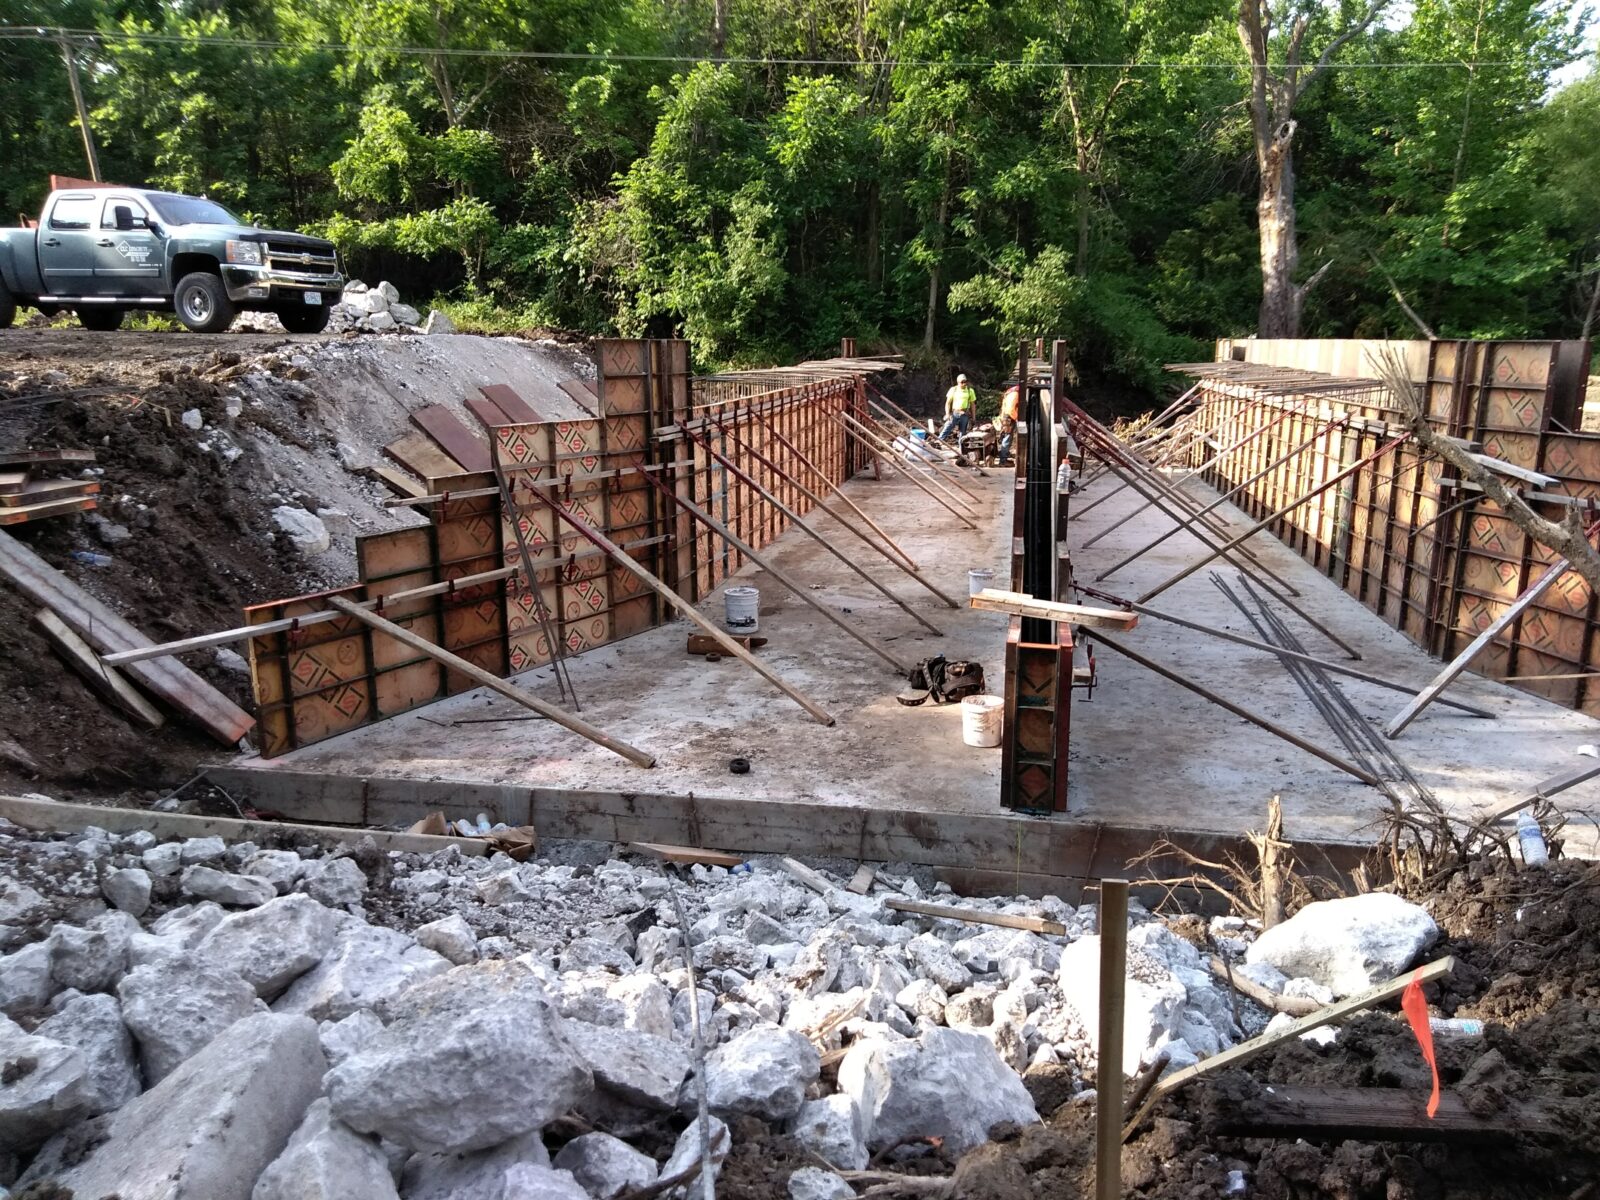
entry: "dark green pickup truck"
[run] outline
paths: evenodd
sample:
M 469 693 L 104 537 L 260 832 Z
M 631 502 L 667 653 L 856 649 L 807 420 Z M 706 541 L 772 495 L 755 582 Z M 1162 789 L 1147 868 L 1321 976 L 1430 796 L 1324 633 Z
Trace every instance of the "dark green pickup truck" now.
M 36 228 L 0 229 L 0 330 L 12 325 L 18 305 L 31 305 L 47 315 L 74 309 L 87 329 L 115 330 L 131 308 L 173 311 L 184 325 L 197 333 L 227 330 L 239 310 L 272 311 L 290 333 L 316 333 L 326 328 L 331 306 L 339 302 L 344 282 L 333 243 L 299 234 L 265 230 L 247 224 L 215 201 L 171 193 L 112 187 L 52 191 Z

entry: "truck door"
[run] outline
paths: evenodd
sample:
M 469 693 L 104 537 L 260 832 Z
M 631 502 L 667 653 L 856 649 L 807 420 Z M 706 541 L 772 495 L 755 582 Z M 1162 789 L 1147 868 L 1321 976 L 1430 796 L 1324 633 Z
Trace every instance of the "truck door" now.
M 76 297 L 95 293 L 94 266 L 96 231 L 93 227 L 97 220 L 101 204 L 99 193 L 60 193 L 37 232 L 39 261 L 47 295 Z
M 95 290 L 98 294 L 132 297 L 158 296 L 162 290 L 159 280 L 163 255 L 159 240 L 147 227 L 148 211 L 138 200 L 127 196 L 112 195 L 105 198 L 99 221 L 99 232 L 94 241 Z

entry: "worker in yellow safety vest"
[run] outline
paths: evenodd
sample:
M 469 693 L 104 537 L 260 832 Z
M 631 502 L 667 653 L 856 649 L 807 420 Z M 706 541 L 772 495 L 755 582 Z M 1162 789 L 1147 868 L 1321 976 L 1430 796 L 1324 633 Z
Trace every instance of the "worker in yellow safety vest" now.
M 945 421 L 937 440 L 946 441 L 953 430 L 962 436 L 968 431 L 976 402 L 976 394 L 963 372 L 957 375 L 956 384 L 947 391 L 945 402 Z
M 1020 406 L 1020 385 L 1012 384 L 1005 389 L 1001 400 L 1000 411 L 994 423 L 994 427 L 1001 436 L 997 452 L 999 460 L 1003 463 L 1010 457 L 1012 443 L 1019 418 Z

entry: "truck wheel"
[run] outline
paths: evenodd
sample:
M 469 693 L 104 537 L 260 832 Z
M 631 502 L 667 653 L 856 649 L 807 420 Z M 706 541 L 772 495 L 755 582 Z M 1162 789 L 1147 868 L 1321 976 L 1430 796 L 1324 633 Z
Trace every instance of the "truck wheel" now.
M 17 308 L 14 298 L 4 286 L 0 284 L 0 329 L 10 328 L 15 319 Z
M 191 331 L 205 333 L 223 332 L 232 324 L 237 310 L 227 295 L 219 276 L 203 272 L 193 272 L 183 277 L 178 283 L 174 296 L 174 306 L 179 320 Z
M 284 306 L 276 310 L 276 315 L 287 332 L 299 334 L 313 334 L 322 332 L 330 321 L 330 308 L 326 304 L 315 306 L 300 304 Z
M 116 331 L 123 323 L 125 314 L 123 309 L 115 307 L 98 307 L 78 309 L 79 320 L 86 329 L 104 332 Z

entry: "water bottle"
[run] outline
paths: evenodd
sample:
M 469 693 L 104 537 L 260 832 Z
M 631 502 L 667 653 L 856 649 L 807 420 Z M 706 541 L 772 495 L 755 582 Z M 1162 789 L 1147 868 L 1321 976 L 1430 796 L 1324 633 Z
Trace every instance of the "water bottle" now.
M 1517 815 L 1517 832 L 1524 864 L 1528 866 L 1545 866 L 1549 861 L 1548 850 L 1540 826 L 1527 809 L 1523 809 Z
M 486 813 L 481 812 L 477 814 L 476 823 L 476 831 L 480 834 L 487 834 L 492 831 Z
M 1070 491 L 1072 475 L 1071 464 L 1065 459 L 1059 464 L 1056 480 L 1056 490 L 1062 494 L 1066 494 Z
M 1482 1037 L 1484 1033 L 1484 1024 L 1479 1020 L 1467 1018 L 1443 1018 L 1429 1017 L 1430 1030 L 1436 1035 L 1446 1037 Z
M 112 556 L 90 551 L 75 550 L 71 552 L 70 557 L 75 561 L 98 567 L 109 566 L 113 561 Z

